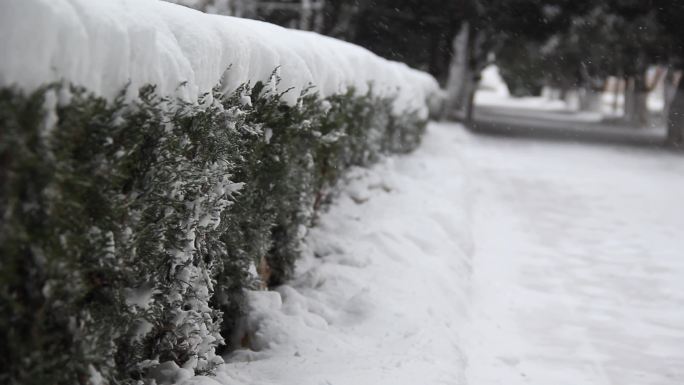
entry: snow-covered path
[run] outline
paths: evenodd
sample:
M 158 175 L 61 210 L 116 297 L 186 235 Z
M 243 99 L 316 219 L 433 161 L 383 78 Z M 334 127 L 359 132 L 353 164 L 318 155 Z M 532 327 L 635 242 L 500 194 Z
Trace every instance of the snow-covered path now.
M 492 384 L 573 385 L 675 385 L 684 383 L 684 207 L 684 158 L 664 151 L 535 141 L 472 135 L 456 125 L 432 124 L 423 145 L 414 154 L 390 159 L 372 168 L 353 171 L 348 185 L 306 238 L 305 256 L 299 263 L 295 280 L 273 292 L 252 292 L 248 323 L 250 348 L 236 352 L 214 378 L 222 384 L 287 385 L 414 385 L 419 384 L 488 385 Z M 216 385 L 213 379 L 194 378 L 184 384 Z
M 410 155 L 389 158 L 369 169 L 355 169 L 348 176 L 347 185 L 307 236 L 304 256 L 298 263 L 295 280 L 273 291 L 250 293 L 250 310 L 247 325 L 251 350 L 240 350 L 232 355 L 216 377 L 223 385 L 376 385 L 461 384 L 465 382 L 465 363 L 463 334 L 469 302 L 472 246 L 471 242 L 468 186 L 462 154 L 462 130 L 433 126 L 421 147 Z M 195 378 L 186 384 L 216 384 L 211 380 Z
M 527 141 L 489 137 L 472 137 L 464 147 L 466 162 L 471 171 L 474 195 L 473 309 L 469 333 L 467 379 L 471 385 L 505 384 L 571 385 L 672 385 L 684 383 L 684 208 L 684 157 L 652 150 Z

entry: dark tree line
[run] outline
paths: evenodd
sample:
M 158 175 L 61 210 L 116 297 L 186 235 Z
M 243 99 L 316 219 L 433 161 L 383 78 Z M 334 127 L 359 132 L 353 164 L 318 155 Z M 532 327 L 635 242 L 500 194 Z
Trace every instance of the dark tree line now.
M 361 45 L 387 58 L 404 62 L 433 74 L 448 92 L 443 116 L 468 122 L 471 118 L 473 97 L 482 69 L 495 60 L 501 74 L 514 95 L 538 94 L 545 85 L 556 88 L 562 93 L 569 90 L 579 90 L 581 107 L 588 108 L 597 103 L 609 77 L 620 79 L 624 89 L 624 121 L 636 126 L 644 126 L 648 121 L 647 96 L 659 78 L 665 78 L 666 107 L 670 143 L 681 144 L 684 140 L 684 82 L 678 82 L 684 65 L 684 1 L 674 0 L 463 0 L 205 0 L 206 8 L 239 10 L 239 16 L 251 17 L 291 27 L 309 29 Z M 654 66 L 659 66 L 655 79 L 647 77 L 647 71 Z M 218 3 L 231 5 L 219 7 Z
M 587 108 L 597 103 L 609 77 L 621 79 L 625 87 L 624 121 L 636 126 L 646 125 L 648 118 L 646 99 L 660 77 L 665 77 L 666 95 L 666 110 L 670 143 L 681 144 L 684 140 L 684 82 L 678 82 L 684 64 L 684 2 L 675 0 L 610 0 L 598 2 L 586 0 L 510 0 L 505 2 L 493 0 L 377 0 L 369 1 L 347 0 L 327 0 L 325 12 L 327 30 L 322 31 L 367 47 L 385 57 L 403 61 L 432 73 L 447 90 L 449 96 L 445 108 L 445 117 L 471 120 L 473 95 L 482 69 L 494 59 L 512 92 L 519 95 L 539 93 L 544 85 L 564 90 L 580 90 L 580 107 Z M 654 77 L 648 78 L 647 71 L 654 65 L 661 66 Z

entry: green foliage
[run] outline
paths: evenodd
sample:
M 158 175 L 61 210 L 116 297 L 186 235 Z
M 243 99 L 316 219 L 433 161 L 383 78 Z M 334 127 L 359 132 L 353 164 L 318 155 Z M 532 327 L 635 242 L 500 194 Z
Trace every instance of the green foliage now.
M 426 123 L 415 114 L 393 115 L 391 99 L 349 92 L 323 99 L 309 89 L 294 107 L 284 104 L 269 84 L 244 85 L 227 96 L 214 91 L 193 104 L 157 96 L 153 87 L 143 87 L 134 101 L 121 97 L 109 102 L 82 89 L 60 85 L 49 86 L 27 95 L 14 89 L 0 89 L 0 256 L 0 355 L 0 382 L 12 384 L 87 384 L 97 372 L 110 383 L 131 383 L 144 378 L 159 362 L 172 361 L 208 374 L 222 360 L 214 353 L 233 332 L 242 313 L 244 290 L 258 287 L 260 278 L 275 286 L 290 278 L 306 228 L 312 225 L 315 213 L 332 195 L 336 182 L 349 166 L 370 164 L 384 153 L 409 151 L 417 146 Z M 259 277 L 250 272 L 265 260 L 271 273 Z
M 543 59 L 539 52 L 541 48 L 539 44 L 512 39 L 497 52 L 496 61 L 501 75 L 512 95 L 517 97 L 533 95 L 539 95 L 545 83 L 545 71 Z

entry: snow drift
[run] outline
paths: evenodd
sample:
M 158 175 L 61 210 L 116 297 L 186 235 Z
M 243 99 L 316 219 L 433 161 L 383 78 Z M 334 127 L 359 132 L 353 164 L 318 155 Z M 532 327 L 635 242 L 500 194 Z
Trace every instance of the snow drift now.
M 12 52 L 0 61 L 0 86 L 14 85 L 30 90 L 49 82 L 66 80 L 106 97 L 114 97 L 128 83 L 133 91 L 146 84 L 154 84 L 161 95 L 175 95 L 191 101 L 220 83 L 226 93 L 247 82 L 267 81 L 276 69 L 281 79 L 279 90 L 290 90 L 284 101 L 291 103 L 296 101 L 302 90 L 312 85 L 324 96 L 342 92 L 352 86 L 363 94 L 372 83 L 373 91 L 379 96 L 396 95 L 395 108 L 398 112 L 410 109 L 426 113 L 428 100 L 437 96 L 439 88 L 433 77 L 399 63 L 385 60 L 363 48 L 315 33 L 285 29 L 268 23 L 231 17 L 204 14 L 178 5 L 152 0 L 6 0 L 0 6 L 0 52 Z

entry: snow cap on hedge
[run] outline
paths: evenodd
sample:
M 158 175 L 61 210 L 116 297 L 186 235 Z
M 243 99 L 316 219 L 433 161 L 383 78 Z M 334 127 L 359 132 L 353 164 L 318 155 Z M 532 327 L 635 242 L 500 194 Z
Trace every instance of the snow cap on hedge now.
M 294 103 L 302 90 L 313 84 L 322 96 L 340 93 L 353 86 L 362 95 L 371 83 L 377 96 L 397 95 L 394 106 L 395 111 L 416 110 L 427 113 L 429 99 L 438 97 L 439 87 L 430 75 L 410 68 L 403 64 L 386 60 L 361 47 L 311 32 L 291 30 L 267 23 L 238 18 L 206 14 L 177 5 L 155 0 L 4 0 L 0 5 L 0 52 L 13 52 L 0 61 L 0 86 L 15 85 L 30 91 L 46 83 L 63 80 L 79 85 L 106 97 L 112 98 L 130 81 L 130 90 L 137 90 L 141 85 L 154 84 L 161 95 L 176 95 L 192 102 L 220 82 L 228 93 L 246 82 L 268 81 L 276 67 L 282 80 L 278 86 L 279 90 L 293 89 L 285 96 L 285 102 Z

